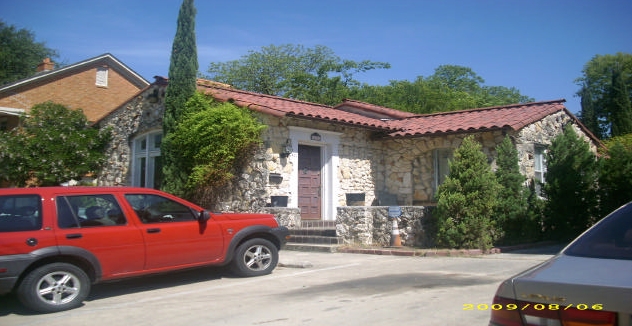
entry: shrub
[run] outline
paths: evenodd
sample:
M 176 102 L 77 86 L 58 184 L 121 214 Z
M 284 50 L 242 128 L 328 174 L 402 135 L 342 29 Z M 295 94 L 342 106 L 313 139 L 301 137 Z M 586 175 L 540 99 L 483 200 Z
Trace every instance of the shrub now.
M 177 194 L 198 202 L 211 205 L 221 188 L 229 183 L 234 176 L 248 161 L 253 151 L 261 141 L 261 132 L 266 126 L 257 121 L 248 109 L 240 108 L 230 103 L 217 103 L 207 96 L 197 92 L 187 103 L 187 106 L 194 106 L 198 109 L 187 108 L 186 112 L 190 112 L 178 124 L 174 132 L 168 135 L 164 142 L 169 146 L 177 148 L 179 167 L 185 180 L 184 187 Z
M 496 223 L 493 219 L 493 214 L 498 202 L 497 198 L 500 186 L 487 161 L 487 157 L 481 150 L 481 145 L 474 140 L 473 136 L 467 136 L 460 147 L 455 151 L 454 160 L 450 162 L 450 172 L 444 183 L 438 189 L 436 210 L 438 225 L 437 243 L 442 246 L 454 248 L 478 248 L 484 250 L 489 249 L 498 234 Z
M 78 179 L 88 174 L 96 173 L 105 161 L 104 150 L 111 136 L 110 130 L 101 130 L 91 127 L 85 116 L 81 110 L 71 110 L 62 105 L 51 102 L 46 102 L 34 106 L 30 111 L 29 115 L 23 117 L 21 126 L 10 131 L 0 133 L 0 177 L 5 181 L 16 186 L 34 185 L 39 186 L 53 186 L 72 179 Z

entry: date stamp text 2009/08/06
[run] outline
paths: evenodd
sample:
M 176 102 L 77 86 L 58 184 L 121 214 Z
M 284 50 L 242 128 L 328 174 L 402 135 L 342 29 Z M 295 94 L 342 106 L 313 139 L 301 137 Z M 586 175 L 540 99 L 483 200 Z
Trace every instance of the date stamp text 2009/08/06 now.
M 603 304 L 590 304 L 586 303 L 572 304 L 567 304 L 563 305 L 555 304 L 529 303 L 505 304 L 488 304 L 480 303 L 482 304 L 463 303 L 463 310 L 466 311 L 496 310 L 536 310 L 540 311 L 545 310 L 567 310 L 571 309 L 584 310 L 603 310 Z

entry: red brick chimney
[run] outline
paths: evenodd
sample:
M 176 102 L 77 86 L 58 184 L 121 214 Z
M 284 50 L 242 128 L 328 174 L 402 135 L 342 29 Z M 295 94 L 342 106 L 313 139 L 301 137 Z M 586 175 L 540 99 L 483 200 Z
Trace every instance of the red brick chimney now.
M 39 64 L 38 65 L 36 71 L 38 72 L 49 71 L 54 69 L 55 65 L 56 64 L 49 59 L 51 58 L 46 58 Z

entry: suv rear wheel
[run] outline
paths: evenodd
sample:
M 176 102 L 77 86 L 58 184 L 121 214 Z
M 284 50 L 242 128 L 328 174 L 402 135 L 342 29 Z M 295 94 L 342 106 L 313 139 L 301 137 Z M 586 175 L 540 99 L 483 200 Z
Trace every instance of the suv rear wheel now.
M 240 276 L 250 277 L 270 274 L 277 264 L 279 256 L 277 247 L 271 242 L 267 240 L 259 238 L 255 238 L 242 243 L 237 249 L 231 266 L 234 273 Z
M 18 299 L 28 308 L 38 312 L 48 313 L 72 309 L 80 306 L 89 294 L 91 284 L 89 278 L 83 270 L 71 264 L 63 263 L 54 263 L 42 266 L 30 272 L 22 281 L 18 287 L 17 292 Z

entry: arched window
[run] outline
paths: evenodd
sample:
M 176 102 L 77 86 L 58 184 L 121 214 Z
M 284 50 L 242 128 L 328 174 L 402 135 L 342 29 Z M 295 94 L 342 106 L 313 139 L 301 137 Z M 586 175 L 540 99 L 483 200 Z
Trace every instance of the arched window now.
M 159 189 L 163 180 L 161 153 L 160 148 L 162 140 L 162 131 L 154 131 L 136 137 L 133 142 L 132 186 L 145 187 Z

